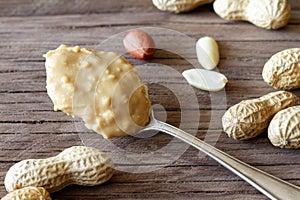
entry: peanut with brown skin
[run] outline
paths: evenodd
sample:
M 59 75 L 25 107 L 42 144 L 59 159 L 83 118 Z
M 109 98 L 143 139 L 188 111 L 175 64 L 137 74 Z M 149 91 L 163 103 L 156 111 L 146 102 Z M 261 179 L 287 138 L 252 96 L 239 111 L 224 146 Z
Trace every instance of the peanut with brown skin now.
M 31 187 L 27 187 L 20 189 L 12 191 L 14 192 L 9 193 L 0 200 L 3 200 L 41 200 L 51 200 L 50 194 L 42 187 L 33 187 L 29 186 Z
M 124 46 L 127 52 L 133 56 L 134 57 L 141 60 L 148 60 L 152 58 L 154 54 L 155 50 L 155 44 L 153 39 L 152 39 L 150 35 L 143 31 L 139 30 L 132 30 L 126 35 L 123 41 Z
M 9 170 L 6 175 L 4 183 L 7 191 L 11 192 L 15 190 L 29 186 L 44 187 L 47 191 L 52 192 L 58 191 L 67 186 L 73 184 L 88 186 L 94 186 L 105 182 L 110 179 L 114 172 L 112 159 L 107 154 L 95 148 L 82 146 L 73 146 L 65 150 L 56 156 L 44 159 L 34 159 L 24 160 L 13 165 Z
M 273 92 L 256 99 L 245 100 L 229 108 L 223 116 L 222 119 L 223 129 L 228 135 L 230 137 L 237 140 L 245 140 L 253 138 L 257 136 L 266 130 L 273 116 L 279 111 L 288 107 L 296 105 L 298 100 L 297 96 L 289 92 L 283 91 L 279 91 L 277 92 Z

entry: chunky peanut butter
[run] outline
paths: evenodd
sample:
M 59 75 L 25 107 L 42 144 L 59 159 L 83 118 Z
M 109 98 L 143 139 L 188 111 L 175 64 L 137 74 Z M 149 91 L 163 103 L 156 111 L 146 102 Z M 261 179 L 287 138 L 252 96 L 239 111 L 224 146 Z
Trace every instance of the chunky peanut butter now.
M 136 69 L 124 58 L 112 52 L 99 52 L 85 48 L 75 47 L 69 47 L 65 45 L 61 45 L 58 49 L 49 51 L 45 56 L 46 60 L 47 84 L 47 91 L 54 105 L 54 111 L 60 110 L 70 115 L 82 118 L 87 128 L 91 129 L 101 134 L 106 138 L 121 136 L 134 133 L 148 124 L 151 105 L 148 94 L 146 85 L 142 83 L 138 76 Z

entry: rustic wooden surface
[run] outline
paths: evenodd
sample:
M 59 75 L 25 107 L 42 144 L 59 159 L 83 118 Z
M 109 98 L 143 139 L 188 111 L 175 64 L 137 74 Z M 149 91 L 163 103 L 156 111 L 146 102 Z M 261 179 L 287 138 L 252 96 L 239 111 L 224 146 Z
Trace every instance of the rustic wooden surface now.
M 54 112 L 52 103 L 46 93 L 44 60 L 42 56 L 47 50 L 56 48 L 61 43 L 97 48 L 99 44 L 111 36 L 133 28 L 154 27 L 166 28 L 183 33 L 195 40 L 206 35 L 212 36 L 220 43 L 221 61 L 218 69 L 228 77 L 229 81 L 226 91 L 226 102 L 211 106 L 211 94 L 195 89 L 193 90 L 199 100 L 196 106 L 192 104 L 188 108 L 198 113 L 198 105 L 200 110 L 200 119 L 190 116 L 190 120 L 185 120 L 183 126 L 188 131 L 191 124 L 200 122 L 196 135 L 201 138 L 217 135 L 217 140 L 207 142 L 216 143 L 216 147 L 256 167 L 295 184 L 300 185 L 300 165 L 299 150 L 285 150 L 273 147 L 268 140 L 265 134 L 255 139 L 244 142 L 233 141 L 223 133 L 218 136 L 222 129 L 220 119 L 226 108 L 244 99 L 257 97 L 275 90 L 263 82 L 261 75 L 262 67 L 271 55 L 283 49 L 300 46 L 300 0 L 291 0 L 292 16 L 288 25 L 283 29 L 276 31 L 263 30 L 245 22 L 230 22 L 222 20 L 214 13 L 211 4 L 197 9 L 190 13 L 178 15 L 159 11 L 152 4 L 150 0 L 127 0 L 119 1 L 91 0 L 87 1 L 81 0 L 13 0 L 9 1 L 0 1 L 0 146 L 0 197 L 6 194 L 3 182 L 6 172 L 12 164 L 23 159 L 48 157 L 55 155 L 67 147 L 83 144 L 78 134 L 93 134 L 82 128 L 78 128 L 79 122 L 60 112 Z M 110 181 L 103 185 L 94 187 L 71 186 L 51 195 L 53 199 L 268 199 L 255 189 L 208 157 L 199 156 L 199 152 L 190 147 L 181 157 L 169 165 L 153 172 L 143 173 L 132 173 L 117 171 Z M 149 83 L 149 91 L 153 104 L 161 104 L 167 111 L 167 121 L 175 126 L 182 125 L 180 115 L 180 106 L 176 97 L 164 84 L 171 84 L 180 89 L 185 81 L 146 66 L 141 70 L 157 83 Z M 165 146 L 172 138 L 162 133 L 151 138 L 135 140 L 131 138 L 113 139 L 116 145 L 129 151 L 145 152 Z M 159 49 L 150 64 L 157 63 L 168 65 L 179 72 L 192 67 L 182 57 Z M 178 41 L 168 41 L 168 34 L 162 36 L 171 44 L 181 48 L 194 48 Z M 125 55 L 135 66 L 148 64 Z M 116 42 L 111 45 L 116 51 L 122 48 L 122 44 Z M 189 102 L 189 94 L 183 92 L 179 95 Z M 190 59 L 195 60 L 195 54 L 191 51 Z M 156 160 L 151 160 L 149 165 L 157 165 Z M 300 90 L 293 92 L 300 97 Z M 135 167 L 144 167 L 136 162 Z M 163 109 L 158 109 L 158 113 L 163 113 Z

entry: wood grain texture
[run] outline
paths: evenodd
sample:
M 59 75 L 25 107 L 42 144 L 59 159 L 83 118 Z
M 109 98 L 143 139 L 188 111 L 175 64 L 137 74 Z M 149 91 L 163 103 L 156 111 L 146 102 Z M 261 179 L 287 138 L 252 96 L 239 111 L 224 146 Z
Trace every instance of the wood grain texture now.
M 54 112 L 52 103 L 46 92 L 45 83 L 46 77 L 43 54 L 61 44 L 78 45 L 99 50 L 120 52 L 134 65 L 138 66 L 142 79 L 148 83 L 152 104 L 160 104 L 164 108 L 158 107 L 155 111 L 158 117 L 166 115 L 167 122 L 190 132 L 195 132 L 198 137 L 237 158 L 292 183 L 300 185 L 300 165 L 299 150 L 278 149 L 272 146 L 265 133 L 250 141 L 233 141 L 222 131 L 221 118 L 227 108 L 245 99 L 258 97 L 275 90 L 264 83 L 261 74 L 264 63 L 275 53 L 284 49 L 300 46 L 300 0 L 290 0 L 292 7 L 292 15 L 289 24 L 281 30 L 271 31 L 258 28 L 246 22 L 232 22 L 221 19 L 213 12 L 212 5 L 202 6 L 189 13 L 177 14 L 162 12 L 156 9 L 149 0 L 125 0 L 121 1 L 89 0 L 13 0 L 0 2 L 0 156 L 0 197 L 6 194 L 3 182 L 6 173 L 10 166 L 23 159 L 34 158 L 43 158 L 56 155 L 64 149 L 74 145 L 83 145 L 82 141 L 93 133 L 85 128 L 81 121 L 59 112 Z M 145 173 L 131 173 L 121 170 L 117 171 L 110 181 L 101 186 L 91 187 L 71 186 L 51 195 L 53 199 L 214 199 L 268 199 L 255 189 L 209 158 L 200 154 L 195 148 L 188 148 L 179 158 L 158 170 Z M 193 42 L 205 35 L 213 36 L 219 43 L 221 58 L 218 70 L 227 76 L 229 82 L 223 92 L 209 93 L 188 86 L 185 80 L 180 76 L 180 72 L 198 65 Z M 174 40 L 174 34 L 156 32 L 152 33 L 162 47 L 170 47 L 184 53 L 185 57 L 180 56 L 172 51 L 158 49 L 153 60 L 147 62 L 134 59 L 124 52 L 120 38 L 107 41 L 115 34 L 123 34 L 130 29 L 152 27 L 177 31 L 188 36 L 193 41 L 187 42 L 179 37 Z M 152 152 L 168 145 L 173 137 L 160 133 L 150 138 L 144 139 L 128 137 L 110 140 L 114 145 L 129 152 L 142 153 Z M 164 164 L 159 157 L 154 157 L 145 164 L 139 163 L 116 162 L 116 166 L 126 169 L 138 168 L 142 169 L 151 166 L 159 167 Z M 113 154 L 114 148 L 110 146 L 102 138 L 101 145 L 104 151 Z M 158 65 L 168 66 L 178 73 L 164 73 Z M 183 143 L 175 139 L 174 143 L 179 146 Z M 295 90 L 295 94 L 300 98 L 300 90 Z M 188 113 L 181 119 L 181 114 L 187 111 Z M 170 149 L 175 153 L 178 149 Z

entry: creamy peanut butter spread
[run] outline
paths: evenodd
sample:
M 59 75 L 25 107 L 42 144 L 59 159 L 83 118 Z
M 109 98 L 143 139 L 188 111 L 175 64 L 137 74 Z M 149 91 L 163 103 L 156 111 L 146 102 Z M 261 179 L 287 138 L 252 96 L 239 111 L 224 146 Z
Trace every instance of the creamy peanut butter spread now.
M 62 45 L 55 50 L 51 50 L 43 56 L 46 58 L 47 86 L 47 92 L 53 103 L 55 111 L 61 110 L 69 115 L 76 116 L 82 118 L 85 123 L 86 127 L 93 130 L 107 138 L 132 134 L 136 132 L 148 124 L 151 105 L 148 95 L 147 87 L 140 79 L 135 68 L 124 58 L 113 52 L 100 52 L 85 48 L 75 47 L 70 47 Z

